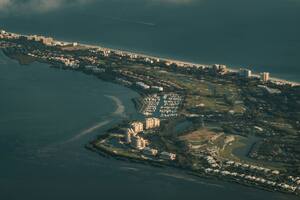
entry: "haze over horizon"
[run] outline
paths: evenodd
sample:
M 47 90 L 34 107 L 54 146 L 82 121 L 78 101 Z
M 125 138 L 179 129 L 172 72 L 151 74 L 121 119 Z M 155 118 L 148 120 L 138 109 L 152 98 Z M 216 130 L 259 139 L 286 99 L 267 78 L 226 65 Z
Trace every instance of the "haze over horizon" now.
M 54 10 L 72 6 L 76 6 L 95 2 L 95 0 L 42 0 L 0 0 L 0 10 L 2 13 L 2 15 L 14 14 L 18 15 L 23 14 L 29 12 L 43 13 Z M 197 1 L 197 0 L 147 0 L 146 4 L 147 3 L 159 3 L 180 4 L 186 4 L 191 3 Z M 99 0 L 103 2 L 106 0 Z M 198 0 L 198 3 L 200 1 L 204 1 L 202 0 Z

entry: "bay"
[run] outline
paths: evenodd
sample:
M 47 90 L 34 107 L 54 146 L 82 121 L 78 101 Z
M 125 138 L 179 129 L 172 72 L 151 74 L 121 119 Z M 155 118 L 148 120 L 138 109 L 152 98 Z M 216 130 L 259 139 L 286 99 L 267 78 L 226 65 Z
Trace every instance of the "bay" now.
M 104 158 L 84 149 L 84 145 L 89 141 L 123 119 L 124 115 L 113 115 L 118 105 L 109 96 L 119 98 L 125 107 L 125 115 L 131 117 L 138 116 L 131 101 L 138 94 L 124 87 L 102 81 L 94 77 L 77 72 L 53 69 L 46 65 L 37 63 L 27 66 L 22 66 L 0 53 L 0 199 L 84 199 L 88 198 L 111 199 L 222 199 L 243 199 L 247 200 L 262 199 L 298 199 L 293 196 L 259 190 L 231 183 L 203 179 L 188 175 L 179 170 L 168 168 L 157 168 Z M 62 5 L 61 8 L 45 12 L 35 12 L 31 10 L 22 13 L 18 12 L 0 13 L 0 28 L 19 33 L 48 35 L 63 40 L 80 42 L 145 53 L 152 55 L 173 58 L 202 63 L 221 63 L 233 65 L 234 67 L 247 66 L 258 71 L 270 71 L 272 75 L 295 81 L 300 81 L 299 61 L 300 57 L 300 6 L 298 0 L 255 0 L 251 1 L 231 0 L 226 1 L 218 0 L 103 0 L 72 6 Z
M 84 148 L 85 144 L 121 120 L 126 115 L 133 118 L 138 117 L 131 99 L 138 96 L 138 94 L 124 87 L 110 83 L 104 82 L 94 77 L 77 72 L 54 69 L 44 64 L 36 63 L 26 66 L 22 66 L 0 53 L 0 90 L 1 94 L 0 103 L 0 200 L 28 199 L 32 200 L 45 199 L 108 199 L 180 199 L 243 199 L 247 200 L 258 199 L 296 199 L 296 197 L 279 193 L 274 193 L 225 182 L 199 178 L 187 174 L 182 171 L 171 168 L 157 168 L 145 165 L 130 163 L 109 158 L 105 158 Z M 114 115 L 115 111 L 118 107 L 112 99 L 106 96 L 113 96 L 121 101 L 126 110 L 121 115 Z

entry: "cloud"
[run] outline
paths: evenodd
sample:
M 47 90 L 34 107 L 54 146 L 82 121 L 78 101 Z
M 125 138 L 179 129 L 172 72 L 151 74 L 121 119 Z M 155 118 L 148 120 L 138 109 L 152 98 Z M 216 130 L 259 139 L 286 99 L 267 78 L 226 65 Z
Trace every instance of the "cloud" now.
M 72 6 L 80 4 L 88 3 L 94 0 L 0 0 L 0 12 L 6 14 L 14 14 L 28 12 L 39 12 L 41 13 L 69 6 Z

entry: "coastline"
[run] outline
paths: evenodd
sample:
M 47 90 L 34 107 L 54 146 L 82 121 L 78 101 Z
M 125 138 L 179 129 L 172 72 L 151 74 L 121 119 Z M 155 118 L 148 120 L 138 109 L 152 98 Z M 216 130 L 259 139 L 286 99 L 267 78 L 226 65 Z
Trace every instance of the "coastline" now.
M 107 50 L 116 51 L 113 53 L 120 54 L 125 54 L 125 56 L 127 56 L 133 54 L 140 56 L 140 58 L 146 58 L 159 59 L 163 59 L 163 61 L 173 62 L 177 62 L 177 60 L 166 60 L 163 58 L 147 56 L 143 54 L 137 54 L 125 51 L 121 51 L 112 49 L 105 48 L 98 46 L 93 46 L 82 44 L 78 44 L 79 51 L 80 50 L 86 50 L 88 51 L 101 48 Z M 182 64 L 183 66 L 181 67 L 191 67 L 195 65 L 200 65 L 198 64 L 188 62 L 178 61 L 178 64 Z M 116 99 L 109 97 L 110 98 L 113 100 L 116 100 Z M 188 65 L 189 66 L 184 66 L 184 65 Z M 115 101 L 117 103 L 118 105 L 117 101 Z M 86 130 L 89 131 L 89 130 L 90 129 Z
M 112 51 L 116 52 L 120 54 L 136 55 L 142 58 L 159 59 L 157 60 L 168 62 L 175 63 L 180 66 L 201 66 L 210 67 L 214 64 L 207 64 L 190 61 L 182 59 L 178 59 L 169 57 L 164 57 L 157 55 L 158 56 L 151 54 L 153 53 L 143 53 L 138 51 L 134 51 L 122 48 L 117 48 L 105 47 L 105 45 L 99 44 L 88 44 L 85 42 L 75 42 L 80 46 L 85 48 L 98 49 Z M 283 83 L 284 84 L 289 84 L 293 85 L 298 86 L 300 85 L 300 81 L 298 81 L 290 80 L 278 77 L 273 77 L 271 73 L 270 81 L 279 82 Z M 227 66 L 228 71 L 231 72 L 238 72 L 238 67 Z M 64 43 L 70 46 L 73 42 L 68 41 L 64 40 L 55 40 L 55 41 Z M 253 71 L 252 74 L 253 77 L 259 77 L 259 73 Z M 13 33 L 13 34 L 27 37 L 31 35 L 23 34 L 19 34 Z M 240 68 L 245 68 L 241 66 Z
M 209 67 L 213 65 L 214 64 L 207 64 L 194 62 L 192 61 L 177 59 L 169 57 L 163 57 L 159 56 L 151 55 L 151 53 L 143 53 L 136 51 L 126 50 L 128 49 L 116 48 L 104 47 L 103 45 L 99 44 L 100 45 L 94 44 L 78 43 L 78 45 L 89 48 L 97 48 L 104 49 L 121 53 L 123 53 L 131 55 L 136 55 L 144 58 L 157 59 L 163 61 L 175 63 L 180 65 L 195 66 L 204 66 Z M 282 82 L 286 84 L 296 85 L 300 85 L 300 81 L 289 80 L 287 79 L 272 76 L 270 79 L 272 81 L 277 81 Z M 238 72 L 238 69 L 230 66 L 227 66 L 228 71 L 231 72 Z M 252 76 L 255 77 L 259 77 L 259 73 L 257 72 L 252 72 Z M 239 68 L 243 68 L 242 66 Z
M 275 190 L 271 188 L 265 187 L 259 184 L 254 184 L 250 182 L 244 181 L 240 181 L 230 178 L 231 177 L 218 176 L 207 174 L 203 172 L 192 170 L 188 168 L 169 162 L 158 162 L 153 160 L 133 157 L 125 156 L 120 154 L 115 151 L 111 151 L 104 148 L 100 148 L 100 147 L 95 145 L 94 142 L 96 141 L 92 141 L 87 144 L 83 147 L 89 151 L 96 153 L 101 156 L 105 158 L 111 158 L 113 159 L 127 162 L 140 164 L 147 165 L 158 168 L 172 168 L 177 169 L 189 175 L 205 179 L 223 181 L 230 183 L 233 183 L 238 184 L 242 186 L 270 192 L 276 192 L 288 195 L 295 196 L 300 196 L 297 194 L 293 194 L 287 191 L 282 190 L 278 189 Z M 106 134 L 98 136 L 98 140 L 103 139 L 108 135 Z

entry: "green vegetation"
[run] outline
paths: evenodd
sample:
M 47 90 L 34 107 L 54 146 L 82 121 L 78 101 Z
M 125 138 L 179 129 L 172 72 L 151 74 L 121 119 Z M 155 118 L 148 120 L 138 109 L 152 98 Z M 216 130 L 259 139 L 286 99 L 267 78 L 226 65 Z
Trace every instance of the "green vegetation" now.
M 256 180 L 252 177 L 261 177 L 257 180 L 265 184 L 265 179 L 270 181 L 269 185 L 275 183 L 274 187 L 285 187 L 278 184 L 282 182 L 291 184 L 291 190 L 295 191 L 289 177 L 295 177 L 300 176 L 300 86 L 281 85 L 270 82 L 263 82 L 257 78 L 247 78 L 241 77 L 235 72 L 221 73 L 212 67 L 198 68 L 191 66 L 178 66 L 174 63 L 169 65 L 164 61 L 154 61 L 141 56 L 134 58 L 129 55 L 112 51 L 108 54 L 104 50 L 83 46 L 48 46 L 22 39 L 11 39 L 3 50 L 9 57 L 16 59 L 22 64 L 28 64 L 35 61 L 48 63 L 59 68 L 74 70 L 93 75 L 105 80 L 120 83 L 135 90 L 141 94 L 141 99 L 135 99 L 136 106 L 142 107 L 142 98 L 148 95 L 154 95 L 161 99 L 170 94 L 175 94 L 180 97 L 180 102 L 174 106 L 172 100 L 166 107 L 167 111 L 159 129 L 150 133 L 146 131 L 140 134 L 149 141 L 151 147 L 176 153 L 176 160 L 171 165 L 191 170 L 198 173 L 217 173 L 221 176 L 232 175 L 234 180 L 242 181 Z M 145 156 L 142 151 L 133 148 L 126 144 L 123 134 L 115 133 L 124 127 L 122 123 L 118 128 L 108 131 L 104 138 L 94 141 L 92 146 L 112 155 L 139 160 L 149 160 L 157 162 L 162 161 L 156 157 Z M 251 146 L 248 151 L 242 156 L 235 153 L 237 150 L 249 147 L 249 142 Z M 182 123 L 187 123 L 183 130 L 177 131 L 176 127 Z M 161 87 L 163 91 L 154 90 L 152 86 Z M 266 88 L 274 90 L 280 93 L 270 93 Z M 251 137 L 258 137 L 257 141 L 251 142 Z M 279 169 L 280 173 L 269 171 Z M 141 87 L 140 82 L 149 87 Z M 243 180 L 248 173 L 249 178 Z M 167 115 L 171 112 L 175 115 Z M 243 176 L 236 178 L 238 174 Z

